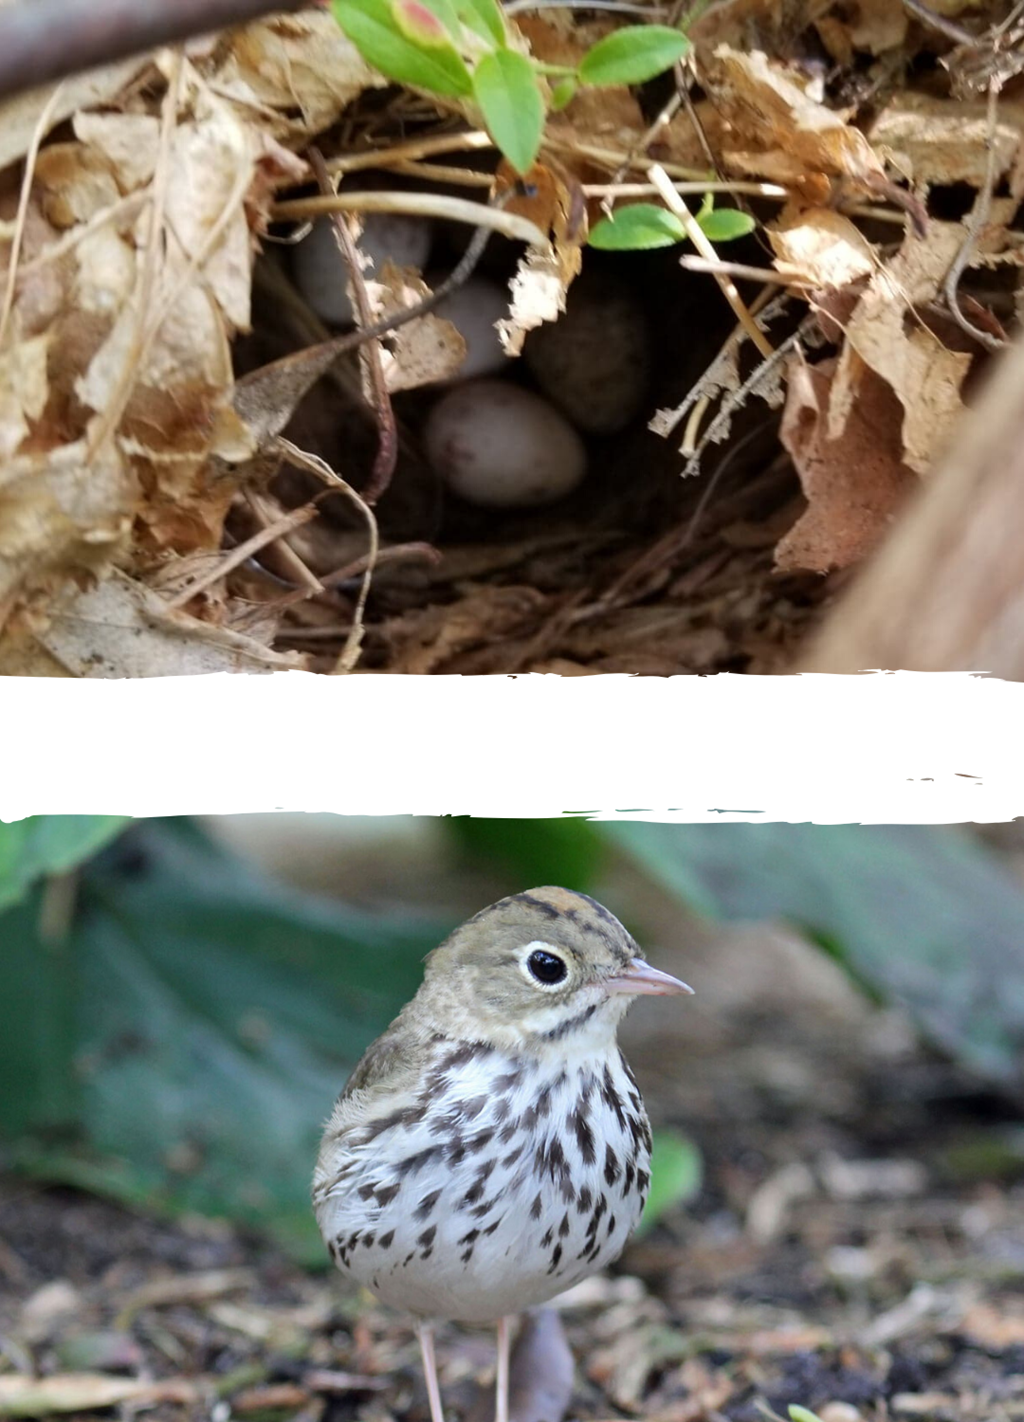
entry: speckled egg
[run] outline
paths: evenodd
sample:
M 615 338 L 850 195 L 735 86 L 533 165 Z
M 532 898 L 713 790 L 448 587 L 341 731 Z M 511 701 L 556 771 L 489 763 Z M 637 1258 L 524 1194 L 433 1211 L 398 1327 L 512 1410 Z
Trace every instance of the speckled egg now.
M 529 508 L 552 503 L 575 489 L 586 473 L 586 453 L 582 440 L 566 419 L 543 398 L 510 382 L 486 379 L 467 382 L 451 389 L 430 412 L 424 436 L 427 455 L 436 472 L 453 492 L 475 505 L 497 509 Z

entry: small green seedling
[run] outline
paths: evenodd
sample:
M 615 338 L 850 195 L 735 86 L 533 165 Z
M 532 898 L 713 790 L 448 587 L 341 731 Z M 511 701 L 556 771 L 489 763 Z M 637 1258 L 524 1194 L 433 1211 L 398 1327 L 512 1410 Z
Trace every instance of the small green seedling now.
M 331 0 L 331 9 L 340 26 L 366 61 L 389 79 L 446 97 L 474 100 L 492 139 L 514 169 L 522 175 L 534 164 L 541 144 L 547 110 L 564 108 L 580 86 L 599 87 L 639 84 L 665 71 L 690 51 L 690 40 L 677 28 L 647 23 L 620 28 L 596 43 L 576 66 L 549 64 L 529 58 L 513 45 L 506 18 L 497 0 Z
M 808 1409 L 796 1404 L 790 1404 L 788 1407 L 788 1412 L 791 1422 L 822 1422 L 817 1414 Z
M 589 245 L 602 250 L 615 251 L 640 251 L 672 246 L 686 240 L 688 235 L 682 220 L 674 213 L 655 204 L 642 202 L 623 206 L 596 224 L 589 234 Z M 712 194 L 707 194 L 695 220 L 710 242 L 721 243 L 746 235 L 754 229 L 754 220 L 748 214 L 732 208 L 714 209 Z

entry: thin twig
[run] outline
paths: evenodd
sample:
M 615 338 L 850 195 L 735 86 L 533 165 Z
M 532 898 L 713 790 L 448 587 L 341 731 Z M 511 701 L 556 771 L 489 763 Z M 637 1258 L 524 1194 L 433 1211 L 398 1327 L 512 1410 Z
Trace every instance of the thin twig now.
M 302 598 L 315 598 L 321 596 L 325 586 L 312 572 L 290 543 L 286 534 L 278 540 L 274 551 L 281 563 L 290 569 L 297 581 L 292 581 L 271 571 L 262 564 L 258 564 L 261 573 L 272 578 L 293 590 L 299 590 Z M 243 490 L 243 498 L 263 530 L 276 526 L 281 516 L 270 497 L 250 487 Z M 309 501 L 314 504 L 319 502 L 320 494 Z
M 947 18 L 936 13 L 920 0 L 902 0 L 903 8 L 910 14 L 927 26 L 935 30 L 960 45 L 976 46 L 978 42 L 977 37 Z
M 961 278 L 972 257 L 979 235 L 989 217 L 996 173 L 996 146 L 995 139 L 998 109 L 999 83 L 994 76 L 989 82 L 987 107 L 986 162 L 984 182 L 969 217 L 965 238 L 947 274 L 944 286 L 944 293 L 950 313 L 964 332 L 991 351 L 1003 350 L 1009 343 L 977 327 L 967 319 L 959 304 L 958 289 Z
M 342 154 L 328 160 L 326 164 L 329 174 L 350 173 L 367 169 L 388 169 L 400 162 L 424 158 L 439 154 L 461 151 L 494 150 L 495 145 L 489 134 L 480 130 L 429 135 L 386 148 L 353 154 Z
M 0 98 L 103 64 L 229 26 L 234 26 L 272 12 L 298 9 L 302 0 L 149 0 L 21 0 L 17 3 L 0 6 Z
M 684 255 L 679 258 L 679 265 L 687 270 L 699 273 L 715 275 L 722 273 L 743 280 L 751 280 L 766 284 L 813 288 L 815 283 L 809 279 L 794 275 L 787 275 L 780 271 L 742 264 L 723 261 L 717 257 L 712 262 L 700 256 Z
M 114 388 L 88 437 L 88 456 L 93 459 L 117 427 L 155 330 L 149 322 L 150 306 L 157 287 L 161 266 L 162 243 L 169 176 L 171 143 L 177 119 L 183 68 L 180 52 L 173 52 L 171 59 L 171 72 L 162 103 L 158 144 L 149 210 L 149 221 L 135 291 L 138 310 L 131 340 Z
M 371 473 L 363 495 L 368 504 L 374 505 L 388 488 L 397 462 L 398 444 L 396 424 L 383 366 L 380 339 L 364 340 L 360 349 L 372 392 L 372 402 L 377 424 L 378 445 Z M 357 247 L 342 212 L 334 212 L 331 218 L 336 241 L 348 270 L 356 311 L 358 329 L 363 330 L 374 324 L 374 314 L 371 307 Z M 315 146 L 311 146 L 308 153 L 309 161 L 322 192 L 329 196 L 335 195 L 332 180 L 327 172 L 322 155 Z
M 183 607 L 198 594 L 222 579 L 264 547 L 309 522 L 317 515 L 317 510 L 312 502 L 289 512 L 242 543 L 237 545 L 224 557 L 218 560 L 205 572 L 199 575 L 166 603 L 165 611 L 173 611 Z
M 708 261 L 718 267 L 712 272 L 724 295 L 750 339 L 760 353 L 767 359 L 773 355 L 773 348 L 754 320 L 730 277 L 721 271 L 721 264 L 714 249 L 683 200 L 676 191 L 663 167 L 655 163 L 649 170 L 649 175 L 669 209 L 678 216 L 695 248 Z
M 337 212 L 361 212 L 398 213 L 457 221 L 473 226 L 489 228 L 515 240 L 538 246 L 547 246 L 547 239 L 536 225 L 518 214 L 465 199 L 425 193 L 361 191 L 330 196 L 313 196 L 279 202 L 272 207 L 271 215 L 274 220 L 303 220 Z
M 31 142 L 25 161 L 24 171 L 16 217 L 2 306 L 0 310 L 0 349 L 2 349 L 7 325 L 14 303 L 19 258 L 38 153 L 60 99 L 63 86 L 58 85 L 50 96 L 34 128 Z
M 709 180 L 705 181 L 677 181 L 672 184 L 675 191 L 683 195 L 702 196 L 708 192 L 730 194 L 747 193 L 755 196 L 787 201 L 791 195 L 788 189 L 775 184 L 742 180 L 726 181 Z M 615 196 L 620 197 L 639 197 L 657 194 L 660 190 L 654 183 L 609 183 L 582 184 L 581 190 L 585 197 Z
M 684 469 L 684 477 L 699 473 L 701 456 L 708 445 L 724 432 L 736 409 L 741 407 L 747 398 L 798 344 L 802 336 L 804 322 L 800 327 L 764 360 L 755 369 L 743 384 L 726 400 L 707 428 Z
M 375 564 L 379 568 L 387 563 L 410 560 L 424 561 L 434 566 L 440 565 L 443 560 L 443 554 L 431 544 L 424 541 L 416 541 L 392 545 L 379 549 Z M 324 576 L 321 581 L 325 588 L 335 588 L 364 573 L 367 565 L 367 558 L 365 554 Z
M 448 165 L 412 160 L 405 160 L 391 164 L 390 171 L 405 176 L 409 176 L 429 182 L 443 183 L 490 190 L 494 183 L 494 175 L 490 173 Z
M 365 629 L 364 618 L 366 605 L 379 550 L 379 534 L 376 518 L 370 506 L 354 488 L 343 479 L 322 459 L 301 449 L 290 441 L 279 436 L 276 441 L 277 447 L 290 461 L 318 475 L 330 488 L 344 493 L 356 506 L 367 520 L 369 545 L 361 586 L 348 635 L 331 674 L 349 674 L 356 665 Z
M 111 223 L 121 219 L 134 218 L 149 200 L 148 190 L 130 193 L 97 212 L 87 221 L 72 228 L 56 240 L 46 245 L 30 261 L 20 265 L 19 274 L 23 277 L 33 273 L 68 254 L 80 244 Z

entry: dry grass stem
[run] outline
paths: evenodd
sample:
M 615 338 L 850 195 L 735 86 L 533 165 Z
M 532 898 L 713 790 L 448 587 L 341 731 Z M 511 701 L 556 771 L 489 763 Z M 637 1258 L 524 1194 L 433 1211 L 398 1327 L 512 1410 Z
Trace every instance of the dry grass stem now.
M 398 448 L 397 428 L 382 361 L 380 337 L 365 340 L 360 349 L 360 356 L 372 393 L 372 400 L 378 434 L 378 447 L 364 496 L 368 504 L 374 504 L 388 488 L 397 462 Z M 340 255 L 347 269 L 357 315 L 357 328 L 364 332 L 374 325 L 374 314 L 371 307 L 357 247 L 343 214 L 335 211 L 332 215 L 333 231 Z M 332 181 L 319 150 L 313 146 L 310 150 L 309 160 L 324 196 L 333 196 Z
M 464 199 L 441 195 L 404 192 L 353 192 L 340 193 L 333 197 L 317 196 L 289 200 L 275 204 L 272 210 L 273 220 L 304 220 L 338 212 L 398 213 L 453 221 L 490 229 L 514 240 L 538 247 L 547 247 L 547 238 L 535 224 L 516 214 Z
M 385 148 L 356 154 L 343 154 L 327 160 L 327 171 L 333 175 L 346 174 L 368 169 L 388 169 L 401 162 L 418 160 L 437 154 L 464 151 L 493 150 L 495 146 L 489 135 L 483 131 L 476 130 L 427 136 Z
M 209 571 L 199 576 L 167 602 L 167 611 L 173 611 L 183 607 L 194 597 L 223 578 L 269 544 L 309 522 L 316 516 L 317 511 L 314 504 L 307 504 L 286 514 L 230 551 L 223 559 L 219 559 Z M 314 591 L 323 591 L 322 586 L 318 585 Z
M 710 265 L 714 276 L 747 335 L 760 353 L 767 359 L 773 354 L 773 347 L 758 327 L 730 277 L 722 270 L 723 266 L 714 249 L 681 197 L 676 191 L 663 166 L 655 164 L 649 170 L 649 177 L 670 210 L 678 216 L 694 246 Z
M 285 438 L 278 436 L 274 442 L 283 455 L 297 465 L 315 474 L 332 488 L 345 494 L 362 514 L 367 523 L 369 542 L 365 568 L 351 625 L 331 674 L 349 674 L 357 664 L 365 630 L 364 619 L 366 604 L 379 553 L 379 534 L 376 518 L 372 509 L 362 496 L 345 480 L 340 477 L 324 460 L 301 449 Z
M 2 305 L 0 309 L 0 351 L 3 347 L 7 326 L 14 303 L 18 271 L 18 264 L 39 149 L 48 131 L 54 114 L 61 100 L 63 85 L 58 83 L 44 108 L 35 127 L 26 157 L 9 257 L 7 274 Z

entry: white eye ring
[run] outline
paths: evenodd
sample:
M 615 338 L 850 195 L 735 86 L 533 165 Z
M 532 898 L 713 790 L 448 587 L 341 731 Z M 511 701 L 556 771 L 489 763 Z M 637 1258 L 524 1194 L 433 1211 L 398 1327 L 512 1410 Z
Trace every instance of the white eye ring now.
M 526 946 L 521 964 L 524 973 L 531 985 L 547 992 L 560 988 L 569 978 L 569 967 L 563 951 L 541 941 L 533 941 Z

